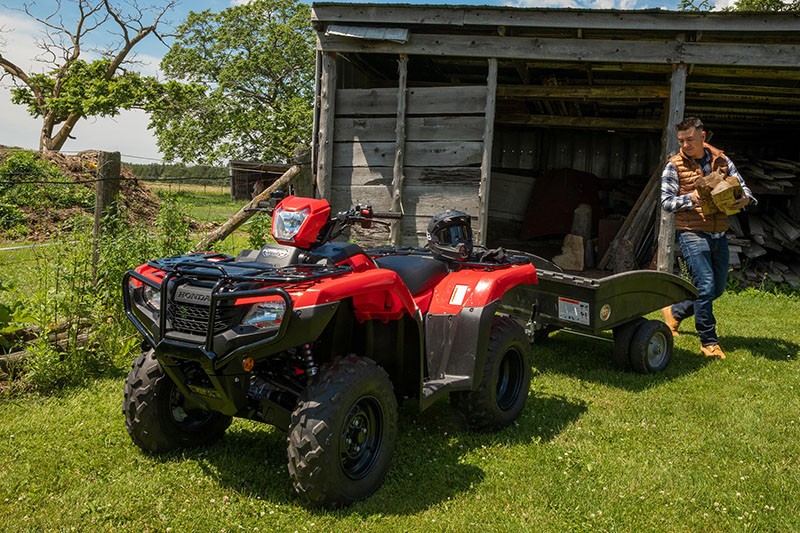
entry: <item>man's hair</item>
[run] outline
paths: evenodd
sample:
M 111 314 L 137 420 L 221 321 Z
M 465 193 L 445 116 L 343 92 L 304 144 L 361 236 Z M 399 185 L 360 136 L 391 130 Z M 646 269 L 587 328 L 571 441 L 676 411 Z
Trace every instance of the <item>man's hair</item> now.
M 703 122 L 699 118 L 695 117 L 688 117 L 676 125 L 676 131 L 684 131 L 694 127 L 698 131 L 702 131 L 704 128 Z

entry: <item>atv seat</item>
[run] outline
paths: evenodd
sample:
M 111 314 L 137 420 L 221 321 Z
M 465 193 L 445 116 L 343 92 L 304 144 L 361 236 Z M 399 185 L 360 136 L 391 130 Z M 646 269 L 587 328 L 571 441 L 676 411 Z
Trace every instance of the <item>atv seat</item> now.
M 405 255 L 390 255 L 374 259 L 375 263 L 380 267 L 396 272 L 408 288 L 411 294 L 415 296 L 434 287 L 437 283 L 447 275 L 448 269 L 445 263 L 431 257 L 425 257 Z

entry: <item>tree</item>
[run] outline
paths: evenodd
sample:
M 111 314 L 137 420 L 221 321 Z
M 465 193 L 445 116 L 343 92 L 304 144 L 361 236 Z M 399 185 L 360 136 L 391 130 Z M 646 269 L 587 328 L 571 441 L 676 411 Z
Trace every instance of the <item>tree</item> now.
M 737 0 L 732 7 L 732 11 L 770 11 L 781 12 L 800 11 L 800 0 Z
M 192 13 L 178 30 L 175 42 L 160 64 L 169 81 L 153 88 L 154 98 L 151 104 L 151 127 L 157 135 L 158 146 L 167 159 L 179 158 L 186 162 L 213 163 L 226 159 L 257 159 L 275 162 L 287 160 L 296 146 L 310 141 L 313 107 L 314 44 L 310 23 L 310 7 L 295 0 L 256 0 L 218 12 Z
M 34 4 L 23 4 L 24 12 L 43 26 L 43 36 L 36 44 L 43 51 L 38 59 L 48 66 L 47 72 L 34 74 L 19 66 L 19 60 L 13 61 L 0 53 L 0 79 L 10 75 L 15 86 L 12 90 L 12 102 L 27 106 L 29 114 L 42 119 L 39 147 L 41 151 L 57 151 L 61 149 L 78 121 L 89 116 L 114 116 L 122 109 L 129 109 L 141 105 L 147 81 L 137 73 L 126 71 L 133 48 L 150 34 L 158 35 L 157 30 L 163 16 L 175 6 L 178 0 L 170 0 L 159 8 L 142 8 L 133 0 L 126 2 L 124 8 L 113 6 L 109 0 L 73 0 L 76 19 L 69 28 L 63 20 L 74 12 L 65 8 L 59 0 L 50 14 L 44 17 L 33 14 Z M 102 28 L 117 40 L 101 51 L 86 48 L 91 34 L 97 34 Z M 100 59 L 84 60 L 84 51 L 97 55 Z

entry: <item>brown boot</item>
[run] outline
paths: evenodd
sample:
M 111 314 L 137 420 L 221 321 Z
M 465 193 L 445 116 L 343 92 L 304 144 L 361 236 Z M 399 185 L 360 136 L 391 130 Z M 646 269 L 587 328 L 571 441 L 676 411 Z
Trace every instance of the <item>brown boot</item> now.
M 701 352 L 705 357 L 712 358 L 726 359 L 726 355 L 718 344 L 713 344 L 706 346 L 701 346 Z
M 663 320 L 671 331 L 673 336 L 675 337 L 679 336 L 678 328 L 680 323 L 673 315 L 671 310 L 671 306 L 668 306 L 661 309 L 661 315 Z

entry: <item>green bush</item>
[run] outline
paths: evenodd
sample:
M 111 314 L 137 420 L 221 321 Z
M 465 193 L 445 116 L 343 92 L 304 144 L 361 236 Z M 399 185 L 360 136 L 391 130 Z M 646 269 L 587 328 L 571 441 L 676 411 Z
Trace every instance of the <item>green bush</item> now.
M 154 257 L 186 253 L 190 244 L 188 223 L 177 202 L 168 201 L 161 207 L 156 232 L 148 232 L 146 228 L 126 223 L 120 214 L 111 213 L 104 220 L 100 239 L 95 242 L 92 233 L 92 220 L 87 216 L 75 216 L 64 224 L 63 231 L 69 235 L 70 246 L 62 253 L 45 252 L 46 256 L 34 266 L 39 287 L 29 293 L 16 295 L 20 300 L 24 299 L 28 320 L 42 332 L 39 340 L 28 347 L 18 389 L 25 389 L 46 392 L 83 383 L 89 379 L 112 372 L 121 372 L 129 363 L 141 340 L 139 335 L 126 319 L 122 303 L 121 282 L 124 272 Z M 59 344 L 55 346 L 46 336 L 57 332 Z

